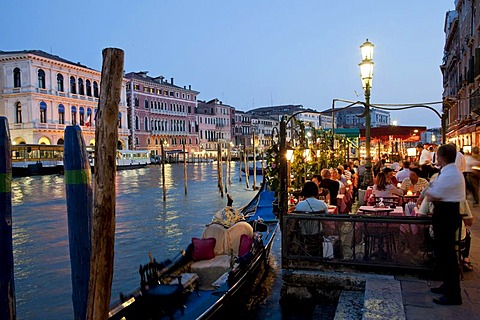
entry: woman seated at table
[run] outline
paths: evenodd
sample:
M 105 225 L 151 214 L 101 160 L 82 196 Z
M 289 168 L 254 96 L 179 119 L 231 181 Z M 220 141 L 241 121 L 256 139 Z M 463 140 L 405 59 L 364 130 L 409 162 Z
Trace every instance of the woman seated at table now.
M 317 199 L 319 192 L 318 186 L 315 182 L 309 181 L 304 184 L 302 189 L 301 196 L 303 196 L 304 200 L 298 202 L 295 208 L 295 211 L 300 212 L 323 212 L 328 213 L 328 207 L 326 203 L 322 200 Z
M 391 181 L 387 179 L 387 175 L 383 172 L 379 172 L 376 177 L 376 183 L 373 187 L 372 193 L 372 197 L 383 197 L 402 196 L 403 194 L 402 190 L 397 188 L 389 182 Z

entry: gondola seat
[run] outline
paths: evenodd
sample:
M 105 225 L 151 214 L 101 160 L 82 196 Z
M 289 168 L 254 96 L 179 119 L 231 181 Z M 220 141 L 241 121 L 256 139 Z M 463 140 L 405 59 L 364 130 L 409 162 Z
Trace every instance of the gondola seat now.
M 231 269 L 234 260 L 234 256 L 238 256 L 241 238 L 243 234 L 253 238 L 253 229 L 251 225 L 245 221 L 241 221 L 234 224 L 234 225 L 227 229 L 220 225 L 216 224 L 211 224 L 206 227 L 202 235 L 202 239 L 215 238 L 216 242 L 214 250 L 215 258 L 196 261 L 191 265 L 191 272 L 198 274 L 199 278 L 199 287 L 203 290 L 210 290 L 214 289 L 213 283 L 220 277 Z

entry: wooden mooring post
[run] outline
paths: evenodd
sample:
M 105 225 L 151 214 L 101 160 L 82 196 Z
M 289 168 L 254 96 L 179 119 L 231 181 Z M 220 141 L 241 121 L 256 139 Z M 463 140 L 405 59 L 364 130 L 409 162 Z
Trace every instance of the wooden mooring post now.
M 81 129 L 78 125 L 76 126 L 67 126 L 65 130 L 64 141 L 64 171 L 66 190 L 67 213 L 71 269 L 72 291 L 72 298 L 74 314 L 74 319 L 85 319 L 87 310 L 90 269 L 91 245 L 91 232 L 92 222 L 93 200 L 92 177 L 90 165 Z
M 165 156 L 166 156 L 164 148 L 164 142 L 165 141 L 161 140 L 161 152 L 162 156 L 161 163 L 161 169 L 162 175 L 161 173 L 162 179 L 163 198 L 164 203 L 166 200 L 166 190 L 165 171 Z
M 244 154 L 244 168 L 245 172 L 246 188 L 248 189 L 250 188 L 249 181 L 249 171 L 248 156 L 246 146 L 247 140 L 245 137 Z
M 11 154 L 11 142 L 7 117 L 0 117 L 0 319 L 12 320 L 16 318 L 16 301 L 15 296 L 14 273 L 13 245 L 12 230 L 12 209 L 11 186 L 12 175 Z
M 96 118 L 95 147 L 95 181 L 92 238 L 92 249 L 87 316 L 88 320 L 104 319 L 108 318 L 113 273 L 114 253 L 116 189 L 115 185 L 116 169 L 116 155 L 118 136 L 118 118 L 124 67 L 124 50 L 113 48 L 107 48 L 102 51 L 103 59 L 101 79 L 101 94 Z
M 184 188 L 185 194 L 186 196 L 188 192 L 187 183 L 188 179 L 187 172 L 187 160 L 185 150 L 185 143 L 183 143 L 183 160 L 184 178 Z
M 217 164 L 218 182 L 218 186 L 222 199 L 224 195 L 223 184 L 222 186 L 223 181 L 222 174 L 223 169 L 221 151 L 222 151 L 220 143 L 218 143 L 217 146 Z

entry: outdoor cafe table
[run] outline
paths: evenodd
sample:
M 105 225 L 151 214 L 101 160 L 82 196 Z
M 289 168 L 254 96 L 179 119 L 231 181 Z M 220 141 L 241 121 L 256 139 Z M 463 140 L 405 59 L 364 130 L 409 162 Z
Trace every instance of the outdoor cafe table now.
M 415 208 L 411 211 L 413 212 L 408 212 L 408 214 L 405 214 L 404 210 L 401 206 L 397 206 L 394 208 L 390 208 L 392 211 L 389 212 L 388 216 L 406 216 L 404 215 L 412 216 L 416 216 L 417 214 Z M 376 212 L 380 212 L 390 209 L 388 208 L 376 208 L 373 206 L 362 206 L 358 208 L 358 213 L 363 214 L 376 214 Z M 410 232 L 414 235 L 416 235 L 418 231 L 418 226 L 414 224 L 401 224 L 400 229 L 403 233 Z
M 364 213 L 376 214 L 377 212 L 381 212 L 387 210 L 391 210 L 388 215 L 393 216 L 400 216 L 404 215 L 404 212 L 402 207 L 401 206 L 397 206 L 394 208 L 386 208 L 388 207 L 379 208 L 372 206 L 367 206 L 363 205 L 365 206 L 360 206 L 358 210 L 359 212 Z

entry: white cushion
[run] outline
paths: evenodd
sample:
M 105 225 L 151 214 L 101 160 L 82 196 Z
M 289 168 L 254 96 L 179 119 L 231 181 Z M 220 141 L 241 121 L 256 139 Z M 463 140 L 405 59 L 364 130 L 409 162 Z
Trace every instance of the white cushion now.
M 191 272 L 198 274 L 199 278 L 199 288 L 203 290 L 211 290 L 215 288 L 211 284 L 219 278 L 219 277 L 230 269 L 230 255 L 219 255 L 214 258 L 209 260 L 205 260 L 194 262 L 191 266 Z
M 228 254 L 228 244 L 226 235 L 227 231 L 227 229 L 221 225 L 217 224 L 209 224 L 204 230 L 202 236 L 202 238 L 215 238 L 216 242 L 214 250 L 215 255 L 221 255 Z
M 242 221 L 236 223 L 227 230 L 228 251 L 225 253 L 230 254 L 230 250 L 233 250 L 233 255 L 238 256 L 241 235 L 244 234 L 248 235 L 251 239 L 253 236 L 253 228 L 248 222 Z

